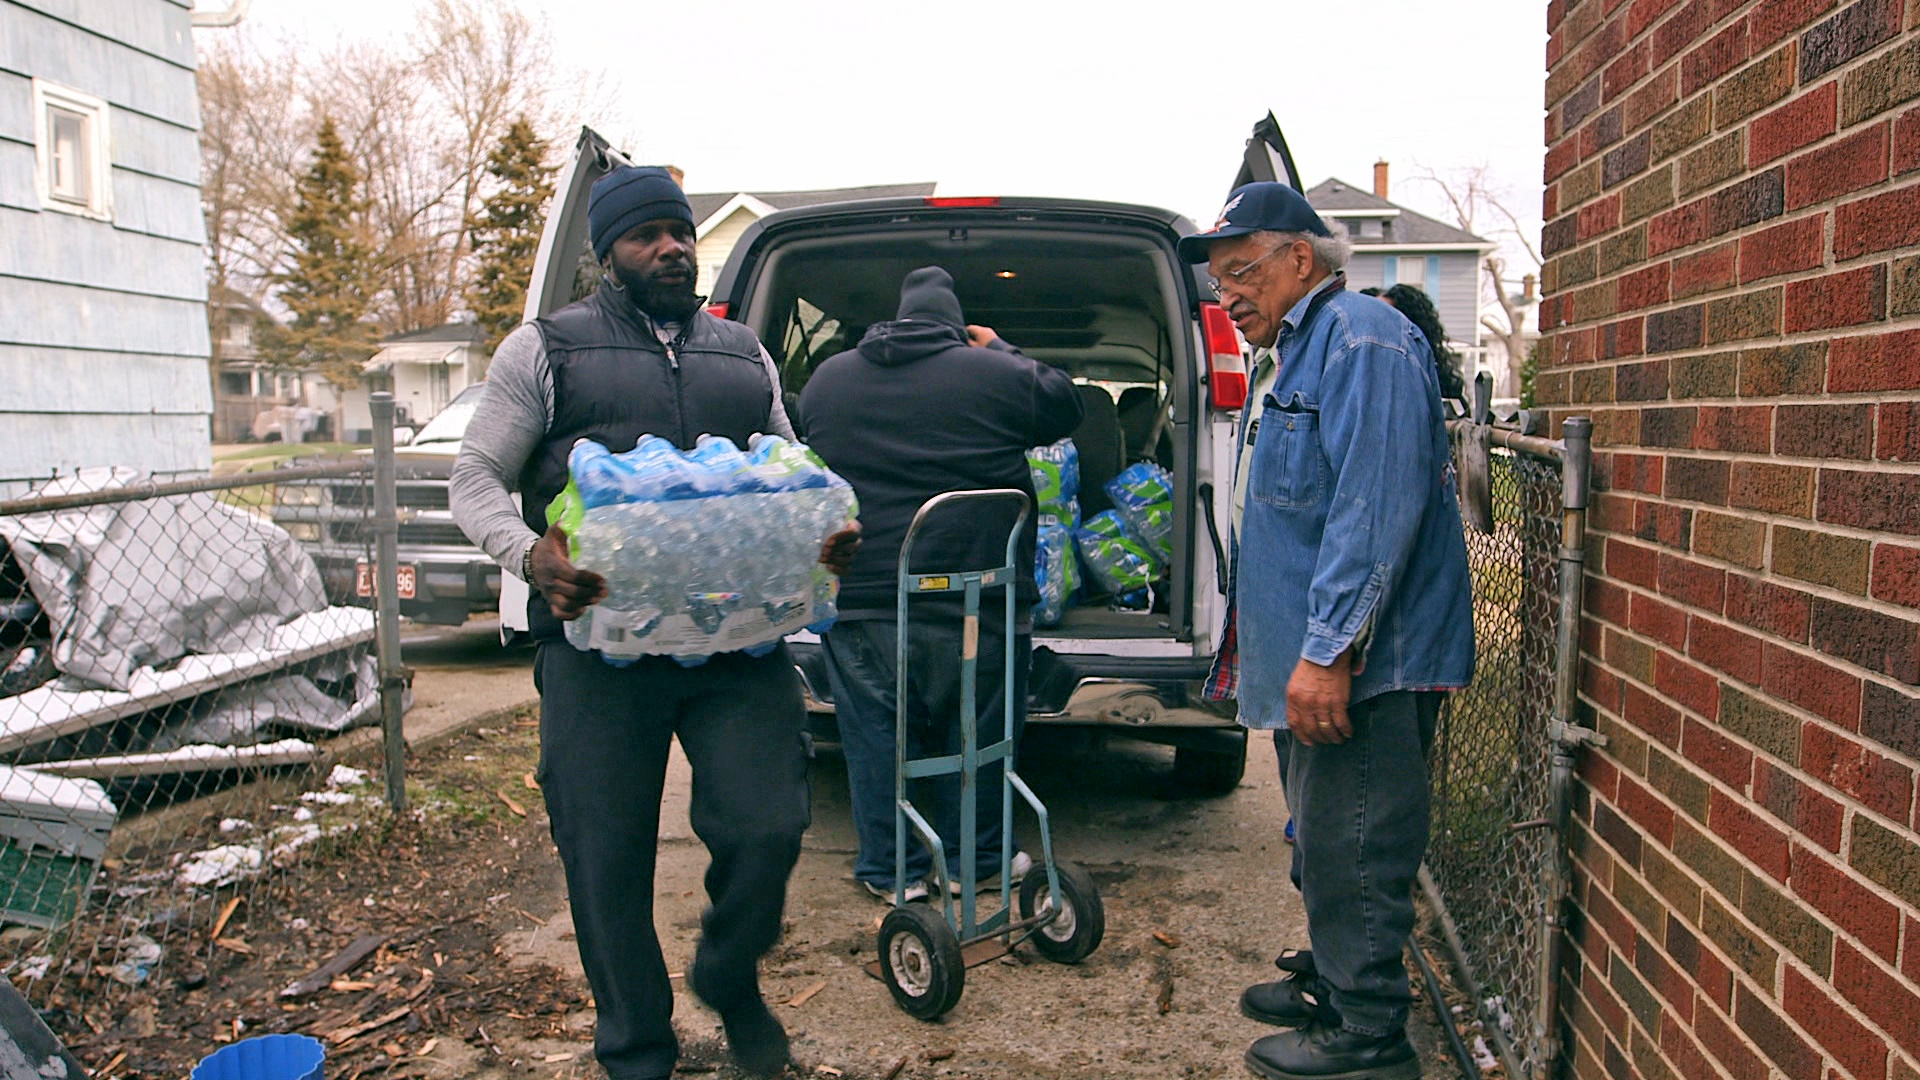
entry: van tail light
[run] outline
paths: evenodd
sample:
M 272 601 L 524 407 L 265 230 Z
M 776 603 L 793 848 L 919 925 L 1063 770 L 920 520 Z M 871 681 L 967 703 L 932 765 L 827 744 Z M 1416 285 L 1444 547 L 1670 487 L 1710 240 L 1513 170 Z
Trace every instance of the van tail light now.
M 998 206 L 1002 200 L 998 197 L 930 197 L 925 198 L 925 204 L 930 207 L 945 208 L 981 208 Z
M 707 305 L 705 309 L 710 315 L 720 319 L 727 319 L 730 308 L 729 302 L 719 302 Z
M 1230 410 L 1244 407 L 1248 394 L 1248 379 L 1246 365 L 1234 322 L 1220 304 L 1202 303 L 1200 307 L 1203 341 L 1207 356 L 1210 405 L 1215 409 Z

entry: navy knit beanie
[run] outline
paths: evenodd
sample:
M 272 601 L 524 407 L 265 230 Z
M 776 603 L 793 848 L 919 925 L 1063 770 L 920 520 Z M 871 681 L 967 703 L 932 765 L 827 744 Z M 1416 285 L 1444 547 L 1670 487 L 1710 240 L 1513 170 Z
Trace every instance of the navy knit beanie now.
M 632 228 L 650 220 L 673 218 L 694 224 L 691 207 L 681 187 L 663 167 L 620 166 L 592 184 L 589 203 L 589 225 L 591 241 L 597 258 L 604 259 L 614 242 Z
M 903 282 L 896 319 L 930 321 L 964 329 L 965 324 L 960 305 L 955 294 L 952 278 L 944 269 L 936 266 L 917 269 L 909 273 Z

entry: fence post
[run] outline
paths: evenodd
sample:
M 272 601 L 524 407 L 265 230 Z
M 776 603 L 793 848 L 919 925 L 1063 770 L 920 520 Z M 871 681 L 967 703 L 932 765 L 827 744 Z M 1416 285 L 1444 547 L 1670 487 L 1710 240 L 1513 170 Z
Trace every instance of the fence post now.
M 369 406 L 373 424 L 375 577 L 377 658 L 383 728 L 386 798 L 395 816 L 405 811 L 405 747 L 403 722 L 406 675 L 400 658 L 397 547 L 396 465 L 394 447 L 394 401 L 390 392 L 371 392 Z
M 1570 890 L 1571 865 L 1566 836 L 1571 810 L 1571 799 L 1576 751 L 1588 745 L 1604 745 L 1603 736 L 1575 724 L 1579 667 L 1579 628 L 1583 600 L 1586 517 L 1590 480 L 1592 421 L 1584 417 L 1571 417 L 1562 423 L 1562 532 L 1559 559 L 1560 608 L 1557 625 L 1554 714 L 1548 728 L 1552 748 L 1550 790 L 1554 843 L 1553 856 L 1546 861 L 1536 1011 L 1533 1021 L 1531 1057 L 1536 1080 L 1553 1077 L 1559 1046 L 1556 1023 L 1561 946 L 1565 924 L 1564 909 Z

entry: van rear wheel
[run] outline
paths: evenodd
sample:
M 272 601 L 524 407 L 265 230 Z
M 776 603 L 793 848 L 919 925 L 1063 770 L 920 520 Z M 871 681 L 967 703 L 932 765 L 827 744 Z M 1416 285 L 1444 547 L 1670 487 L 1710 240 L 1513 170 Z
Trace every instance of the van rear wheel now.
M 1233 750 L 1223 751 L 1176 747 L 1173 776 L 1174 784 L 1181 794 L 1204 797 L 1216 797 L 1228 794 L 1236 789 L 1244 776 L 1247 756 L 1246 740 L 1243 736 Z

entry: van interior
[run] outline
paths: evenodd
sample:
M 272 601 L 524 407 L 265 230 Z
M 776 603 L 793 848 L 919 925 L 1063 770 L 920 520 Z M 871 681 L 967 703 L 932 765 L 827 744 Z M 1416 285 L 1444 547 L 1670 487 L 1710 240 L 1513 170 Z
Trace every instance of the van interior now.
M 967 322 L 987 326 L 1032 358 L 1066 369 L 1079 387 L 1087 415 L 1073 437 L 1079 452 L 1082 520 L 1112 507 L 1103 486 L 1136 460 L 1156 462 L 1174 474 L 1176 491 L 1186 491 L 1185 462 L 1175 452 L 1175 420 L 1190 406 L 1181 389 L 1184 367 L 1172 327 L 1186 328 L 1165 248 L 1138 234 L 1045 228 L 922 227 L 798 238 L 776 244 L 758 268 L 743 315 L 781 365 L 783 386 L 791 400 L 823 359 L 854 347 L 872 324 L 895 317 L 901 280 L 913 269 L 936 264 L 951 273 Z M 1118 611 L 1086 581 L 1079 605 L 1069 610 L 1060 630 L 1101 634 L 1164 631 L 1171 583 L 1163 575 L 1150 612 Z M 1183 565 L 1185 541 L 1176 536 L 1175 566 Z

